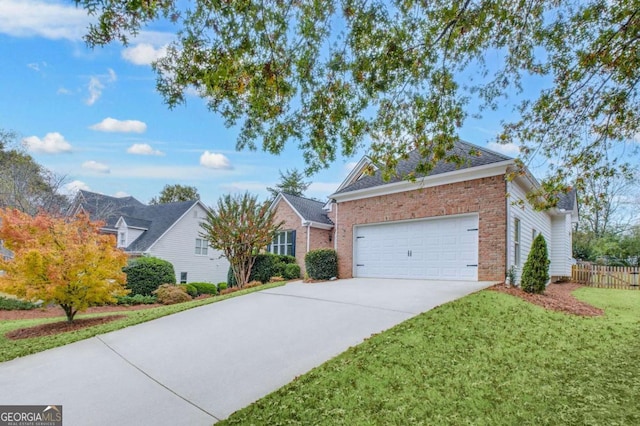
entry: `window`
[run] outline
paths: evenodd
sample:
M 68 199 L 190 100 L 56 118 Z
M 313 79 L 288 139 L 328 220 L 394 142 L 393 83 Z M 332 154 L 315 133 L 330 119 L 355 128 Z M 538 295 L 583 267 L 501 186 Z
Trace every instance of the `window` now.
M 276 234 L 274 238 L 273 242 L 269 248 L 268 251 L 275 254 L 295 256 L 295 231 L 284 231 Z
M 119 238 L 118 247 L 126 247 L 126 232 L 120 232 L 119 234 Z
M 520 266 L 521 260 L 521 255 L 520 250 L 521 246 L 520 242 L 521 238 L 521 225 L 519 219 L 515 219 L 514 228 L 514 262 L 516 266 Z
M 206 256 L 208 253 L 208 245 L 207 241 L 203 239 L 197 238 L 196 241 L 195 250 L 195 254 L 198 255 Z
M 180 275 L 180 284 L 186 284 L 187 282 L 187 272 L 181 272 Z

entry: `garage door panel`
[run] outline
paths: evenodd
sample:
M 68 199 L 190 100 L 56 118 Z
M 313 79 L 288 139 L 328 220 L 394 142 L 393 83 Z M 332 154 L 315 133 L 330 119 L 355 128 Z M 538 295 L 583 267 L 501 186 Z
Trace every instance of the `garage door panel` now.
M 357 238 L 354 245 L 355 275 L 360 277 L 411 278 L 465 280 L 477 280 L 478 246 L 478 215 L 473 216 L 451 217 L 427 220 L 359 226 L 355 229 Z

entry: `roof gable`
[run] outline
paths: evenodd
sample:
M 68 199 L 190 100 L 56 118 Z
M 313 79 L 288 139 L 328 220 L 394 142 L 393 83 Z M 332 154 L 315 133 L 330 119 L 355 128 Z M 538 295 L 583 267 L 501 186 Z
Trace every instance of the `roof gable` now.
M 69 211 L 70 215 L 76 214 L 81 211 L 83 211 L 88 214 L 91 220 L 101 220 L 106 222 L 105 228 L 114 228 L 117 220 L 127 209 L 146 206 L 132 196 L 122 197 L 115 197 L 83 190 L 79 190 L 74 200 L 72 207 Z
M 511 161 L 512 158 L 479 146 L 460 140 L 454 142 L 454 147 L 447 152 L 447 156 L 456 155 L 465 160 L 463 164 L 459 165 L 442 160 L 437 163 L 428 175 L 418 175 L 417 178 L 442 174 L 459 170 L 485 166 L 506 161 Z M 417 151 L 412 151 L 409 155 L 408 159 L 400 161 L 397 167 L 397 176 L 387 181 L 383 180 L 381 172 L 377 170 L 373 175 L 367 176 L 363 176 L 358 179 L 354 180 L 351 174 L 347 178 L 334 194 L 339 194 L 386 185 L 403 181 L 403 178 L 415 170 L 422 158 Z
M 274 208 L 280 200 L 284 200 L 293 209 L 303 222 L 309 222 L 324 225 L 333 225 L 333 222 L 329 219 L 324 210 L 325 203 L 320 201 L 281 192 L 277 196 L 272 205 Z
M 190 210 L 195 204 L 203 204 L 199 201 L 190 201 L 144 206 L 132 209 L 125 221 L 128 225 L 133 226 L 128 222 L 134 218 L 135 223 L 148 225 L 148 229 L 127 247 L 125 251 L 136 252 L 144 252 L 148 250 Z

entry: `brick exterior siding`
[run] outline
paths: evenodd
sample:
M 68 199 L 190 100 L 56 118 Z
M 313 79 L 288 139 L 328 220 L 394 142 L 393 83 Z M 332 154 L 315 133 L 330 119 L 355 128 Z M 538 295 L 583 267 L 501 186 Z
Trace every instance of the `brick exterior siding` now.
M 297 263 L 301 268 L 301 272 L 304 276 L 305 270 L 305 258 L 307 247 L 307 227 L 302 225 L 302 220 L 298 215 L 284 199 L 281 199 L 275 208 L 274 223 L 284 222 L 280 229 L 284 231 L 296 230 L 296 242 L 295 255 Z M 333 230 L 326 230 L 312 227 L 310 230 L 310 240 L 309 249 L 312 250 L 322 248 L 333 248 L 333 244 L 329 241 L 332 235 Z
M 504 175 L 495 176 L 456 183 L 351 201 L 340 202 L 337 207 L 337 220 L 335 205 L 329 216 L 337 225 L 337 247 L 340 278 L 351 278 L 353 270 L 353 231 L 355 225 L 370 224 L 391 221 L 425 218 L 471 213 L 479 213 L 479 239 L 478 280 L 483 281 L 504 281 L 506 266 L 506 183 Z

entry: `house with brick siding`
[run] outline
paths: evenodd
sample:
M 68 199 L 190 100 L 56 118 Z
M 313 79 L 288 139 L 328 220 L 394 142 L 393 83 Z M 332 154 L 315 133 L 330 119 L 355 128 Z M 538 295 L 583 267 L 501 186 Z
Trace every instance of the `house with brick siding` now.
M 271 208 L 275 210 L 274 223 L 284 222 L 283 228 L 276 236 L 268 248 L 268 252 L 295 256 L 298 264 L 303 274 L 305 270 L 305 264 L 304 260 L 306 253 L 313 249 L 324 248 L 333 248 L 332 242 L 333 234 L 333 223 L 329 218 L 324 208 L 325 203 L 307 198 L 280 192 L 271 204 Z
M 309 239 L 301 226 L 304 220 L 291 209 L 290 203 L 278 203 L 276 216 L 285 221 L 285 228 L 295 231 L 296 247 L 303 245 L 305 252 L 318 248 L 333 248 L 338 252 L 339 278 L 360 277 L 485 281 L 503 281 L 508 269 L 513 266 L 518 280 L 534 238 L 540 233 L 545 237 L 550 255 L 550 276 L 555 277 L 570 276 L 572 259 L 571 244 L 573 227 L 579 218 L 575 190 L 562 196 L 556 207 L 545 211 L 537 211 L 527 202 L 526 194 L 540 186 L 528 170 L 514 179 L 506 178 L 515 167 L 515 161 L 509 157 L 463 141 L 457 141 L 452 153 L 465 160 L 461 166 L 440 161 L 429 174 L 408 182 L 400 177 L 385 181 L 379 172 L 369 173 L 375 166 L 366 158 L 362 159 L 322 207 L 315 205 L 328 217 L 323 226 L 331 226 L 330 237 L 320 233 Z M 398 175 L 403 176 L 412 171 L 421 159 L 415 152 L 398 164 Z

